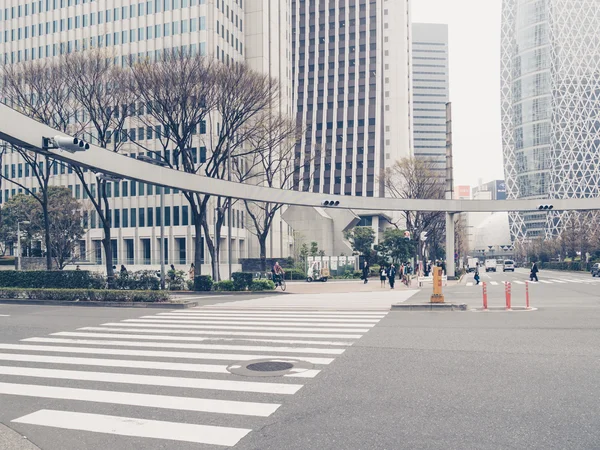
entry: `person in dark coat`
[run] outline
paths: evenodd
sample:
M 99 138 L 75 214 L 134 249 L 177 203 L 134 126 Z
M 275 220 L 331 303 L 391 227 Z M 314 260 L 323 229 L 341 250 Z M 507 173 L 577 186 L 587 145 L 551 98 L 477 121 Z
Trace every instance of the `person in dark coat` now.
M 394 289 L 396 274 L 396 269 L 393 263 L 392 263 L 388 269 L 387 274 L 388 272 L 388 278 L 391 289 Z
M 480 282 L 479 267 L 479 263 L 476 264 L 474 279 L 476 281 L 476 285 L 478 285 Z
M 364 284 L 368 284 L 369 268 L 367 261 L 365 261 L 362 270 L 362 277 L 364 281 Z
M 539 271 L 539 270 L 536 263 L 534 262 L 533 262 L 530 275 L 530 281 L 534 281 L 539 282 L 537 274 Z

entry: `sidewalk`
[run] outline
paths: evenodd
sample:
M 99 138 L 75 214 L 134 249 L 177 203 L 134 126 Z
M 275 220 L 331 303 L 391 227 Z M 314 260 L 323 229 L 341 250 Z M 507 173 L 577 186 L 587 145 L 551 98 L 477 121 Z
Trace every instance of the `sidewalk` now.
M 368 292 L 379 292 L 390 291 L 389 282 L 386 282 L 386 286 L 382 288 L 379 278 L 372 277 L 365 285 L 363 280 L 358 279 L 348 280 L 329 280 L 326 282 L 313 282 L 309 283 L 305 281 L 288 281 L 286 292 L 294 294 L 310 294 L 333 293 Z M 395 285 L 395 290 L 399 290 L 418 289 L 415 278 L 410 288 L 407 287 L 397 279 Z

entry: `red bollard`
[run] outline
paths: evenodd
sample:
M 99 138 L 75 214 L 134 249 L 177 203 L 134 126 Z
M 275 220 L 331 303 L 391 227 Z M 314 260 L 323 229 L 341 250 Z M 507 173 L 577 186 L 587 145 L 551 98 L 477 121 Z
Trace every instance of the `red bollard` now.
M 506 304 L 506 308 L 507 310 L 511 310 L 511 284 L 508 282 L 506 282 L 505 285 Z
M 529 309 L 530 309 L 530 305 L 529 288 L 529 282 L 524 283 L 526 284 L 526 308 Z
M 487 286 L 485 282 L 482 283 L 483 295 L 483 310 L 488 310 L 488 301 L 487 290 Z

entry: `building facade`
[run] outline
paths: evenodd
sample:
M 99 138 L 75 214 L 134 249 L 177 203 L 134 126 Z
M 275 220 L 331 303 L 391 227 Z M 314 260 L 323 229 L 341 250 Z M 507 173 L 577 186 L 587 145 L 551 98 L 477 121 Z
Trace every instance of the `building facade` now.
M 594 0 L 504 0 L 502 14 L 502 129 L 507 198 L 541 199 L 541 203 L 550 203 L 552 198 L 569 198 L 596 197 L 600 195 L 600 123 L 596 115 L 600 105 L 600 43 L 596 37 L 600 24 L 600 4 Z M 511 235 L 518 240 L 556 235 L 560 233 L 564 222 L 572 215 L 568 213 L 531 213 L 511 214 Z
M 101 47 L 112 55 L 116 64 L 123 63 L 129 58 L 154 58 L 171 49 L 212 57 L 226 64 L 245 61 L 254 69 L 280 80 L 280 95 L 273 109 L 280 114 L 291 115 L 291 12 L 289 4 L 275 0 L 153 0 L 140 2 L 128 0 L 4 0 L 0 9 L 0 61 L 7 65 L 47 58 L 55 58 L 66 53 Z M 162 219 L 166 227 L 166 262 L 180 267 L 189 265 L 194 259 L 194 229 L 188 203 L 181 192 L 166 188 L 164 217 L 159 207 L 160 187 L 124 180 L 108 184 L 112 227 L 114 264 L 133 266 L 159 265 L 160 241 L 159 227 Z M 84 225 L 87 231 L 80 245 L 81 258 L 91 263 L 100 265 L 104 259 L 101 243 L 103 232 L 96 213 L 72 169 L 67 165 L 57 164 L 54 168 L 52 184 L 67 186 L 82 203 Z M 23 190 L 9 181 L 14 180 L 31 189 L 37 185 L 27 166 L 17 153 L 8 150 L 2 158 L 3 174 L 1 201 L 5 201 Z M 256 240 L 249 230 L 249 223 L 243 203 L 239 202 L 233 208 L 231 238 L 234 264 L 240 258 L 255 256 Z M 126 123 L 128 142 L 123 144 L 120 151 L 133 157 L 141 153 L 135 141 L 142 141 L 145 148 L 160 150 L 161 146 L 150 132 Z M 268 257 L 289 256 L 291 229 L 277 218 L 268 247 Z M 200 165 L 207 156 L 203 141 L 211 134 L 210 124 L 199 129 L 194 144 L 198 146 L 198 158 Z M 227 264 L 227 226 L 222 231 L 220 262 Z M 208 207 L 208 223 L 214 223 L 214 205 Z M 91 187 L 95 191 L 94 176 L 89 173 Z M 209 254 L 205 246 L 204 259 L 208 263 Z M 206 263 L 202 271 L 208 273 L 210 267 Z
M 409 0 L 292 0 L 293 70 L 293 97 L 298 125 L 302 127 L 302 137 L 296 148 L 296 164 L 300 169 L 294 181 L 295 188 L 305 191 L 335 194 L 379 197 L 385 195 L 381 176 L 386 168 L 397 160 L 411 155 L 410 36 Z
M 431 169 L 442 178 L 446 178 L 446 104 L 450 101 L 449 80 L 449 65 L 448 26 L 444 24 L 413 23 L 412 28 L 412 77 L 413 107 L 412 113 L 413 127 L 414 157 L 431 160 Z
M 506 193 L 506 184 L 504 180 L 495 180 L 487 183 L 483 183 L 477 186 L 472 188 L 472 193 L 473 199 L 505 200 L 507 198 Z M 483 196 L 482 197 L 482 193 L 489 193 L 489 199 L 487 195 Z

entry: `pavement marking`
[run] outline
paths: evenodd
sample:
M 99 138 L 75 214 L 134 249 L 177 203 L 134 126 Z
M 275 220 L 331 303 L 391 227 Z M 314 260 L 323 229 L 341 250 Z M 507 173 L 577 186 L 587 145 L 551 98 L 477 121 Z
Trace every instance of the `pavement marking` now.
M 294 314 L 298 313 L 307 314 L 328 314 L 333 315 L 337 314 L 354 315 L 385 316 L 389 311 L 385 311 L 374 312 L 373 309 L 357 310 L 345 310 L 347 309 L 338 310 L 325 308 L 321 310 L 314 311 L 315 306 L 307 304 L 302 306 L 287 307 L 284 305 L 266 305 L 261 307 L 257 307 L 252 305 L 248 305 L 248 309 L 240 309 L 239 305 L 229 307 L 223 306 L 228 304 L 222 304 L 220 305 L 208 305 L 201 308 L 193 308 L 185 310 L 174 310 L 171 312 L 185 312 L 189 313 L 214 311 L 225 312 L 232 312 L 252 314 L 253 313 L 259 313 L 263 314 L 267 312 L 275 314 Z M 312 308 L 309 310 L 300 308 Z M 368 295 L 368 292 L 363 293 Z
M 158 370 L 189 372 L 196 372 L 226 374 L 230 374 L 226 365 L 198 364 L 133 360 L 108 359 L 73 357 L 51 356 L 28 354 L 0 353 L 0 361 L 38 362 L 41 363 L 83 366 L 106 367 L 135 368 Z M 300 374 L 287 374 L 283 377 L 296 377 L 313 378 L 321 371 L 313 369 L 305 371 Z
M 238 326 L 216 325 L 211 326 L 205 325 L 195 325 L 178 322 L 174 322 L 154 321 L 150 321 L 143 319 L 127 319 L 126 321 L 115 323 L 106 323 L 101 325 L 106 326 L 133 326 L 174 328 L 187 329 L 224 330 L 253 330 L 278 331 L 321 332 L 334 332 L 365 333 L 370 330 L 367 328 L 354 328 L 350 329 L 336 328 L 315 328 L 293 327 L 286 326 L 284 327 L 261 326 L 257 327 L 247 326 Z
M 474 285 L 474 283 L 472 282 L 468 282 L 466 285 L 470 287 Z
M 54 379 L 88 381 L 93 381 L 109 383 L 170 387 L 180 387 L 184 388 L 255 393 L 286 395 L 293 395 L 301 389 L 304 385 L 266 382 L 257 382 L 211 379 L 176 377 L 158 376 L 135 374 L 104 372 L 78 371 L 55 369 L 7 366 L 0 366 L 0 375 Z
M 554 284 L 550 281 L 542 280 L 539 280 L 540 283 L 547 284 Z
M 375 324 L 382 320 L 378 318 L 374 319 L 337 318 L 309 318 L 294 316 L 283 317 L 277 316 L 255 316 L 249 317 L 241 315 L 232 316 L 224 315 L 212 315 L 165 313 L 152 316 L 143 316 L 140 318 L 165 318 L 199 320 L 208 320 L 216 322 L 233 320 L 238 321 L 258 321 L 281 322 L 306 322 L 329 323 L 335 323 L 339 322 L 346 323 Z
M 0 314 L 0 317 L 10 317 L 10 315 Z
M 237 342 L 242 341 L 272 343 L 301 344 L 335 346 L 351 346 L 354 342 L 346 342 L 302 340 L 257 339 L 227 338 L 204 337 L 186 336 L 143 335 L 135 334 L 100 333 L 84 332 L 58 332 L 50 334 L 53 336 L 83 337 L 106 338 L 132 339 L 147 340 L 187 341 L 203 342 L 204 341 L 226 341 L 224 342 L 233 341 Z
M 525 283 L 525 282 L 517 280 L 513 281 L 514 283 L 520 285 L 524 285 Z
M 279 408 L 280 404 L 222 400 L 184 397 L 150 394 L 142 394 L 125 392 L 71 388 L 36 385 L 5 383 L 0 382 L 0 394 L 20 396 L 82 401 L 113 404 L 185 411 L 190 411 L 263 417 L 268 417 Z
M 352 339 L 359 339 L 364 335 L 360 334 L 333 334 L 301 333 L 279 333 L 257 332 L 214 331 L 192 330 L 181 330 L 177 325 L 171 326 L 156 325 L 130 324 L 110 323 L 108 327 L 83 327 L 77 329 L 84 331 L 117 331 L 124 332 L 147 333 L 177 334 L 192 335 L 217 336 L 249 336 L 272 337 L 288 337 L 311 338 Z M 119 326 L 124 326 L 129 328 L 116 328 Z M 138 327 L 147 327 L 145 328 L 136 328 Z M 117 327 L 110 327 L 113 325 Z
M 557 279 L 553 279 L 549 280 L 555 283 L 564 284 L 568 283 L 566 281 L 562 281 Z
M 161 342 L 146 342 L 107 340 L 52 338 L 34 337 L 30 338 L 22 339 L 21 342 L 53 343 L 64 344 L 93 345 L 112 346 L 141 347 L 184 349 L 209 350 L 234 351 L 280 352 L 307 354 L 341 355 L 346 349 L 333 349 L 302 347 L 286 347 L 264 346 L 230 345 L 206 344 L 196 344 Z
M 495 281 L 493 281 L 489 284 L 496 286 L 500 284 L 499 283 Z
M 141 356 L 171 358 L 194 359 L 208 359 L 232 361 L 246 361 L 256 359 L 272 359 L 276 358 L 291 359 L 299 359 L 297 355 L 257 355 L 209 353 L 162 351 L 153 351 L 133 349 L 111 349 L 84 347 L 53 346 L 18 344 L 0 344 L 0 349 L 11 350 L 33 351 L 65 353 L 99 354 L 110 355 Z M 306 357 L 304 356 L 300 359 L 315 364 L 326 365 L 332 362 L 334 358 Z
M 126 319 L 122 322 L 132 322 L 153 323 L 190 324 L 213 325 L 246 325 L 267 326 L 284 326 L 295 327 L 300 326 L 315 327 L 319 328 L 324 327 L 335 327 L 344 328 L 365 327 L 372 328 L 377 324 L 365 323 L 355 324 L 337 323 L 333 323 L 325 321 L 321 321 L 318 323 L 301 323 L 290 321 L 267 320 L 263 321 L 259 320 L 252 320 L 248 322 L 237 320 L 229 320 L 225 319 L 221 320 L 200 319 L 196 320 L 190 319 L 168 318 L 164 318 L 153 316 L 142 316 L 142 318 L 136 319 Z
M 246 313 L 243 312 L 222 310 L 176 310 L 171 312 L 159 313 L 159 315 L 168 315 L 170 314 L 196 316 L 233 317 L 285 317 L 324 318 L 337 318 L 360 319 L 382 319 L 387 315 L 386 313 L 366 314 L 358 314 L 346 312 L 320 312 L 300 311 L 296 312 L 288 311 L 257 311 L 253 310 Z
M 135 418 L 52 410 L 40 410 L 33 413 L 11 421 L 17 423 L 91 432 L 113 434 L 123 436 L 160 439 L 230 447 L 235 445 L 252 430 L 248 429 L 160 421 Z

